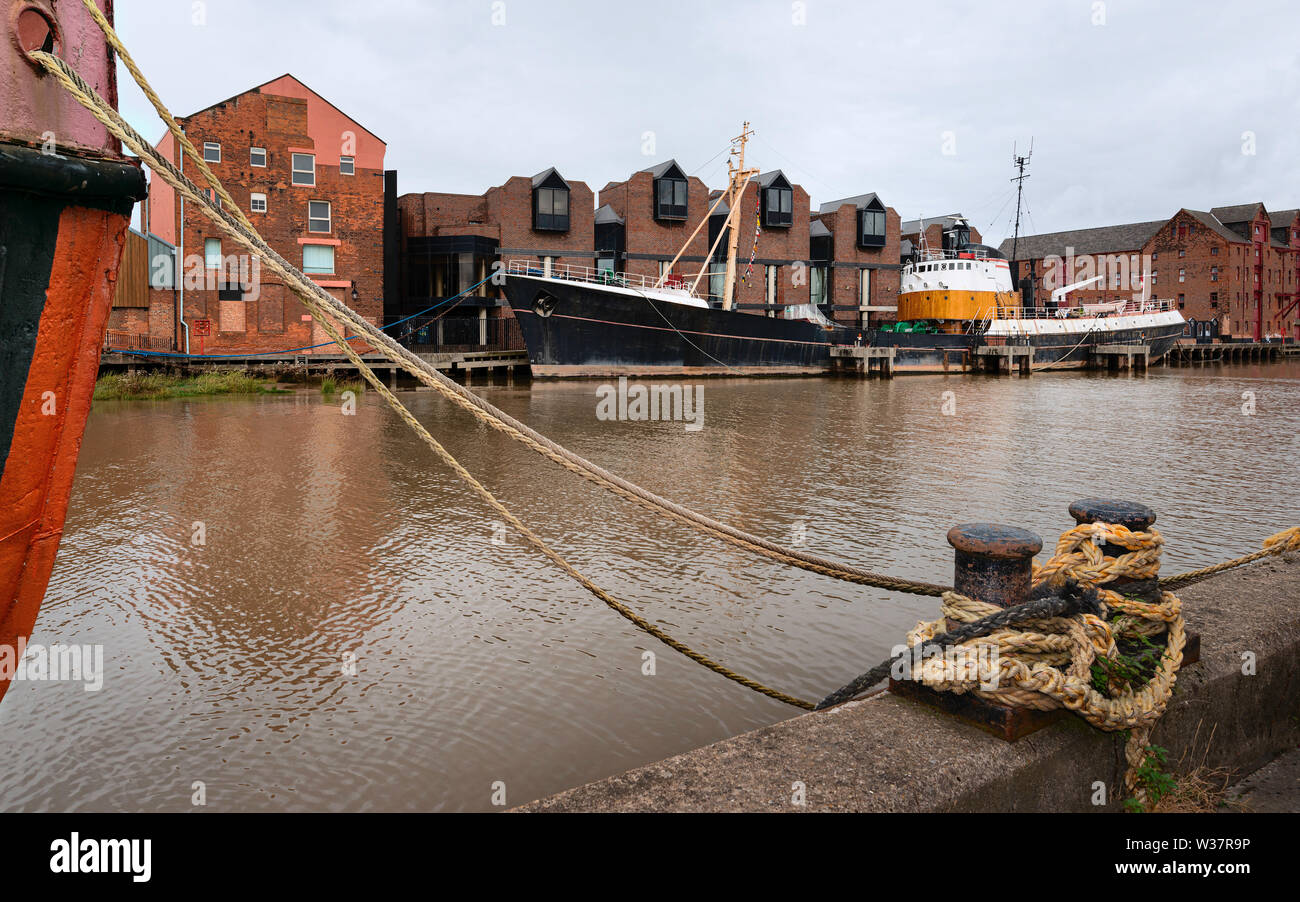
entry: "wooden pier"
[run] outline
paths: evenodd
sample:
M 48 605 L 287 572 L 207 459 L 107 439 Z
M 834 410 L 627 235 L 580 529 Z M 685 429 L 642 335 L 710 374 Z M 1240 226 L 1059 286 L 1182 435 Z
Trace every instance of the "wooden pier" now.
M 343 355 L 318 353 L 273 357 L 252 355 L 238 356 L 145 357 L 116 353 L 103 353 L 100 363 L 101 372 L 114 372 L 159 369 L 177 370 L 186 375 L 233 369 L 271 376 L 340 376 L 360 379 L 360 371 Z M 512 383 L 530 378 L 530 369 L 526 351 L 518 350 L 417 353 L 419 357 L 453 378 L 468 384 L 476 381 Z M 370 352 L 360 355 L 364 362 L 393 388 L 397 388 L 399 375 L 406 371 L 381 354 Z
M 897 349 L 893 347 L 883 347 L 843 345 L 830 348 L 831 374 L 837 375 L 855 376 L 865 378 L 874 375 L 884 378 L 893 378 L 895 371 L 895 358 Z
M 1222 343 L 1180 343 L 1174 346 L 1165 357 L 1165 365 L 1174 366 L 1200 365 L 1218 363 L 1274 362 L 1300 356 L 1300 344 L 1275 342 L 1226 342 Z

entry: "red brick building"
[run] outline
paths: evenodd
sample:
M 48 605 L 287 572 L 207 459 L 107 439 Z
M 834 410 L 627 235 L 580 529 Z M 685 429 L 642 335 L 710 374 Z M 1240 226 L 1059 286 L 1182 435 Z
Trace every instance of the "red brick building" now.
M 874 192 L 824 203 L 812 217 L 810 235 L 812 269 L 810 282 L 811 300 L 836 321 L 863 328 L 895 320 L 900 279 L 900 218 L 896 211 L 886 206 Z
M 931 250 L 943 249 L 944 243 L 944 233 L 959 223 L 966 223 L 965 215 L 958 213 L 905 221 L 900 223 L 900 255 L 905 258 L 921 247 L 924 234 L 924 245 Z M 983 239 L 976 228 L 967 224 L 970 241 L 976 244 L 982 243 Z
M 480 195 L 433 193 L 407 193 L 398 198 L 399 287 L 384 312 L 388 323 L 424 312 L 398 333 L 398 337 L 417 344 L 456 345 L 509 345 L 515 341 L 505 321 L 514 320 L 499 289 L 489 282 L 473 287 L 491 275 L 494 262 L 516 259 L 532 259 L 544 268 L 572 265 L 593 268 L 596 260 L 594 194 L 585 183 L 566 180 L 553 166 L 531 177 L 516 176 Z M 448 300 L 472 288 L 471 295 L 452 301 Z
M 1070 293 L 1070 304 L 1095 303 L 1143 296 L 1172 302 L 1189 321 L 1188 336 L 1204 340 L 1229 337 L 1239 339 L 1300 338 L 1300 211 L 1292 209 L 1270 215 L 1262 203 L 1217 207 L 1207 211 L 1182 209 L 1166 220 L 1020 237 L 1017 263 L 1032 282 L 1040 306 L 1055 288 L 1098 275 L 1104 281 Z M 1007 239 L 1000 248 L 1011 257 L 1011 242 Z
M 1012 262 L 1013 279 L 1022 292 L 1022 304 L 1027 307 L 1050 307 L 1053 292 L 1072 284 L 1098 278 L 1095 282 L 1069 292 L 1067 303 L 1071 305 L 1105 303 L 1140 296 L 1144 266 L 1148 269 L 1146 257 L 1148 243 L 1165 221 L 1159 220 L 1034 235 L 1020 235 L 1018 240 L 1005 239 L 998 249 Z
M 384 293 L 384 252 L 385 142 L 292 76 L 287 74 L 178 121 L 214 173 L 273 249 L 374 324 L 381 322 Z M 145 230 L 177 246 L 176 303 L 177 345 L 193 353 L 199 349 L 198 332 L 209 331 L 202 345 L 207 353 L 262 352 L 321 344 L 330 340 L 299 301 L 281 281 L 248 257 L 238 245 L 155 176 L 144 216 Z M 157 147 L 171 160 L 177 157 L 170 134 Z M 202 189 L 207 187 L 191 163 L 183 170 Z M 337 353 L 331 346 L 318 352 Z

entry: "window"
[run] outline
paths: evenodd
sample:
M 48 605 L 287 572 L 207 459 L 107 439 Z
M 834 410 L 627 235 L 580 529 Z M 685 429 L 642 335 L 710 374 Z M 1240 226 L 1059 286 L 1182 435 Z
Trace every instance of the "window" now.
M 355 162 L 354 157 L 348 156 L 341 156 L 339 165 L 340 175 L 355 175 Z
M 334 274 L 334 247 L 330 245 L 318 245 L 308 244 L 303 246 L 303 272 L 310 274 Z
M 267 165 L 267 153 L 265 148 L 257 147 L 250 147 L 250 166 L 254 167 L 265 168 Z
M 309 201 L 309 232 L 331 232 L 331 203 L 322 201 Z
M 1185 269 L 1179 268 L 1179 281 L 1180 283 L 1185 281 Z
M 314 154 L 293 153 L 292 158 L 292 172 L 291 181 L 292 185 L 309 186 L 315 186 Z
M 713 262 L 709 264 L 708 282 L 709 288 L 709 294 L 712 300 L 720 303 L 722 299 L 725 288 L 726 263 Z
M 1178 256 L 1181 258 L 1186 256 L 1186 252 L 1185 249 L 1179 249 L 1179 251 Z
M 203 146 L 203 161 L 210 163 L 221 163 L 221 147 L 219 143 L 205 142 Z
M 886 234 L 885 215 L 884 211 L 871 210 L 859 210 L 859 247 L 873 247 L 884 246 Z
M 612 273 L 615 271 L 614 266 L 614 258 L 610 257 L 599 257 L 597 261 L 596 269 L 598 273 Z
M 250 193 L 250 211 L 256 213 L 263 213 L 267 212 L 267 201 L 265 193 Z
M 1210 274 L 1210 279 L 1213 283 L 1218 281 L 1218 266 L 1212 266 Z
M 1185 306 L 1185 295 L 1179 293 L 1178 298 L 1178 305 L 1179 309 L 1183 309 Z
M 221 240 L 218 238 L 207 238 L 204 243 L 205 259 L 205 269 L 220 269 L 222 265 L 222 253 Z
M 1217 256 L 1219 253 L 1219 248 L 1216 246 L 1212 247 L 1210 252 L 1212 256 Z
M 765 224 L 771 226 L 792 226 L 792 190 L 788 188 L 776 187 L 769 187 L 765 193 L 766 206 L 765 213 Z
M 1213 291 L 1210 295 L 1210 308 L 1218 308 L 1218 293 Z
M 765 267 L 766 285 L 766 302 L 768 306 L 774 306 L 777 302 L 777 289 L 780 266 L 769 265 Z
M 567 231 L 569 227 L 569 192 L 567 188 L 538 188 L 534 193 L 535 212 L 534 228 L 539 230 L 558 231 Z
M 823 305 L 829 302 L 827 294 L 827 274 L 830 267 L 824 266 L 813 266 L 810 271 L 810 302 L 815 305 Z
M 688 182 L 684 179 L 666 177 L 656 179 L 656 204 L 655 215 L 657 219 L 686 219 L 688 215 Z

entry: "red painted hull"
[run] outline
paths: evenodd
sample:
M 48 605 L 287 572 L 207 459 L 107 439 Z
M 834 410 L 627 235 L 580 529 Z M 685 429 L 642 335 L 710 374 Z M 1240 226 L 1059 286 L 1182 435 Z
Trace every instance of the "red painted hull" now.
M 103 331 L 110 308 L 129 218 L 104 210 L 69 205 L 59 215 L 57 239 L 44 302 L 0 483 L 0 649 L 16 650 L 31 633 L 51 573 L 62 532 L 83 433 L 96 380 Z M 0 673 L 0 698 L 7 691 L 10 672 Z

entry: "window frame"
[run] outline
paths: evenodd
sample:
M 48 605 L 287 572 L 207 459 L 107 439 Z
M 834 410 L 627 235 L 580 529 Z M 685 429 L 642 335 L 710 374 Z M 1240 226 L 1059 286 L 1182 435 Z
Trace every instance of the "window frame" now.
M 533 230 L 546 231 L 567 232 L 570 228 L 570 190 L 566 187 L 547 187 L 539 186 L 533 190 Z M 562 195 L 564 199 L 564 213 L 555 213 L 555 199 Z M 551 212 L 543 212 L 543 196 L 549 201 L 547 205 Z
M 220 142 L 203 142 L 202 156 L 204 163 L 221 163 L 222 159 L 222 150 Z M 215 148 L 215 159 L 209 157 L 209 151 Z
M 204 240 L 204 266 L 205 270 L 221 270 L 224 258 L 222 250 L 222 240 L 218 237 L 206 237 Z M 215 242 L 216 250 L 216 262 L 214 266 L 211 248 Z
M 872 209 L 860 209 L 857 218 L 858 244 L 859 248 L 884 247 L 886 243 L 887 229 L 887 220 L 885 211 Z M 868 233 L 867 224 L 869 219 L 874 221 L 878 216 L 879 230 Z
M 687 179 L 670 176 L 665 176 L 654 180 L 655 218 L 659 220 L 677 221 L 689 219 L 689 184 Z M 665 203 L 662 195 L 665 188 L 669 189 L 671 193 L 670 201 Z M 681 204 L 677 203 L 679 189 Z
M 339 170 L 341 175 L 350 176 L 355 176 L 355 156 L 343 156 L 341 155 L 339 159 Z M 344 161 L 347 161 L 349 168 L 348 170 L 344 170 Z
M 267 195 L 262 192 L 250 192 L 249 206 L 250 212 L 266 214 L 268 210 L 268 206 Z M 256 205 L 260 199 L 262 209 L 258 209 Z
M 767 226 L 785 228 L 792 227 L 793 221 L 793 189 L 773 184 L 763 189 L 763 224 Z M 774 194 L 776 198 L 777 209 L 773 211 L 772 206 Z M 789 210 L 782 209 L 788 204 Z
M 310 275 L 334 275 L 336 270 L 336 263 L 335 246 L 328 244 L 307 243 L 303 245 L 303 273 Z M 319 266 L 310 266 L 307 257 L 310 252 L 329 253 L 329 270 L 324 269 Z
M 291 152 L 291 185 L 299 187 L 316 187 L 316 180 L 315 153 L 311 154 L 298 152 Z M 298 158 L 305 157 L 311 160 L 310 176 L 311 182 L 298 181 L 299 174 L 306 174 L 308 170 L 298 168 Z
M 269 160 L 269 155 L 266 148 L 250 146 L 249 151 L 249 164 L 251 168 L 267 168 Z M 254 152 L 260 151 L 262 162 L 258 163 L 254 161 Z
M 308 232 L 315 234 L 332 234 L 332 203 L 324 200 L 308 200 Z M 324 217 L 313 215 L 313 205 L 324 204 L 326 209 Z M 327 227 L 323 229 L 316 229 L 313 224 L 322 220 Z

